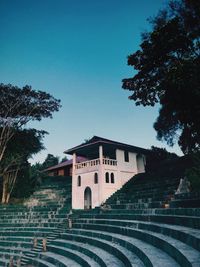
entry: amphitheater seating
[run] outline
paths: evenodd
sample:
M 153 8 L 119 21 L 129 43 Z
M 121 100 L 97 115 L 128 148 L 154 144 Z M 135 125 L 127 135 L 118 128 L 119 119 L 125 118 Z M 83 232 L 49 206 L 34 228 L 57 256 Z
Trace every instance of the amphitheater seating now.
M 42 247 L 42 239 L 47 238 L 48 241 L 58 235 L 66 218 L 66 214 L 69 210 L 71 206 L 71 177 L 65 177 L 66 179 L 62 181 L 44 181 L 38 190 L 24 203 L 20 205 L 0 205 L 0 266 L 7 266 L 11 265 L 12 258 L 15 265 L 22 265 L 29 261 L 29 256 L 34 254 L 33 245 L 37 246 L 36 250 Z
M 71 197 L 71 183 L 65 185 L 61 182 L 46 183 L 39 188 L 24 206 L 11 205 L 7 207 L 0 206 L 0 266 L 8 266 L 12 255 L 15 266 L 20 266 L 17 260 L 21 259 L 21 266 L 54 267 L 52 266 L 71 267 L 81 266 L 92 267 L 163 267 L 200 267 L 200 205 L 195 208 L 173 208 L 171 204 L 175 199 L 174 193 L 180 180 L 175 177 L 158 179 L 141 175 L 130 180 L 123 188 L 112 195 L 102 207 L 91 210 L 77 210 L 69 213 Z M 43 251 L 42 240 L 47 239 L 47 252 Z M 33 249 L 33 237 L 37 237 L 38 245 Z

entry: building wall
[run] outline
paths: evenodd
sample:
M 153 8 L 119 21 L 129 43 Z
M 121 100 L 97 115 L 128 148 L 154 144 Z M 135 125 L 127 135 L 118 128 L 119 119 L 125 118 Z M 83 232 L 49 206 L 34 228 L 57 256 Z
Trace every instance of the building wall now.
M 125 151 L 117 149 L 116 154 L 117 166 L 109 165 L 104 165 L 104 164 L 88 167 L 73 170 L 72 189 L 72 209 L 84 209 L 84 194 L 86 187 L 90 187 L 92 194 L 92 208 L 99 206 L 106 201 L 106 199 L 119 189 L 131 178 L 136 174 L 144 171 L 144 161 L 142 156 L 138 157 L 136 153 L 128 152 L 129 160 L 128 162 L 125 161 L 124 152 Z M 94 184 L 94 176 L 95 172 L 98 173 L 98 184 Z M 109 183 L 106 183 L 105 177 L 107 172 L 109 175 Z M 111 183 L 111 173 L 115 174 L 114 175 L 114 183 Z M 78 176 L 82 177 L 81 178 L 81 186 L 78 186 Z
M 89 172 L 80 174 L 75 174 L 73 175 L 72 184 L 72 208 L 75 209 L 84 209 L 84 194 L 86 187 L 90 187 L 90 188 L 92 192 L 92 208 L 99 206 L 99 185 L 100 181 L 98 176 L 98 184 L 95 184 L 94 181 L 94 176 L 95 172 L 98 173 L 98 170 L 94 171 Z M 81 178 L 81 184 L 82 185 L 78 186 L 78 176 L 82 177 Z
M 103 171 L 102 182 L 102 192 L 100 201 L 99 205 L 100 205 L 105 202 L 108 197 L 110 196 L 121 187 L 121 182 L 118 176 L 118 172 L 117 170 L 113 170 L 106 168 L 105 167 Z M 109 183 L 106 183 L 106 173 L 110 174 L 109 175 Z M 112 172 L 114 175 L 114 183 L 111 183 L 111 176 Z
M 127 162 L 125 161 L 124 152 L 125 151 L 121 150 L 117 149 L 116 154 L 117 161 L 118 165 L 118 176 L 121 181 L 121 183 L 120 187 L 121 187 L 131 178 L 136 174 L 138 173 L 137 164 L 137 154 L 132 152 L 128 152 L 129 157 L 129 161 Z
M 64 176 L 64 169 L 59 169 L 58 172 L 58 176 Z

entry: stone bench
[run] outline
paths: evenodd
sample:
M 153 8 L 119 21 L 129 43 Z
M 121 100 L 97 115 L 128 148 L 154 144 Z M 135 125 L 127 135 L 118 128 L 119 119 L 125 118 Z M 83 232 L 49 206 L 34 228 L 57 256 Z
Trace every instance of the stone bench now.
M 199 263 L 200 258 L 200 254 L 196 251 L 183 243 L 170 237 L 166 236 L 162 234 L 130 227 L 126 226 L 128 225 L 123 226 L 120 222 L 116 221 L 116 224 L 112 224 L 107 223 L 103 224 L 94 222 L 90 222 L 84 223 L 83 220 L 79 221 L 78 220 L 73 223 L 73 228 L 80 229 L 86 229 L 92 231 L 102 231 L 112 233 L 117 233 L 126 236 L 135 238 L 144 242 L 150 244 L 155 247 L 160 249 L 174 259 L 181 266 L 188 267 L 194 266 L 198 266 L 197 263 Z

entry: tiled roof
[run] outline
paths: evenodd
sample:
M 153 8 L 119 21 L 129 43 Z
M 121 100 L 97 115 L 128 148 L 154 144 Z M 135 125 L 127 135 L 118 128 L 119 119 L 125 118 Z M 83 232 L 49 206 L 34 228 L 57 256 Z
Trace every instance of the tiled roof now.
M 71 154 L 77 150 L 77 149 L 86 147 L 90 146 L 94 144 L 105 144 L 114 145 L 118 147 L 130 149 L 137 152 L 146 154 L 146 153 L 150 152 L 148 151 L 150 150 L 135 146 L 134 146 L 127 144 L 111 140 L 107 139 L 97 136 L 93 136 L 91 139 L 86 142 L 65 151 L 64 152 L 64 153 L 69 154 Z
M 72 165 L 73 161 L 72 159 L 68 160 L 67 160 L 60 163 L 56 165 L 50 167 L 44 170 L 44 171 L 48 171 L 57 169 L 71 165 Z M 76 161 L 77 163 L 87 160 L 87 159 L 83 157 L 77 156 Z

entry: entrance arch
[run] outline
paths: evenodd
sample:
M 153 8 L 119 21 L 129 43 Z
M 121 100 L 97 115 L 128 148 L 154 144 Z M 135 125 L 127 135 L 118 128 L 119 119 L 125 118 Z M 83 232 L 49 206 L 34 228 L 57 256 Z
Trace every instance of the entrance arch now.
M 92 193 L 90 187 L 86 187 L 84 193 L 84 209 L 91 209 L 92 207 Z

